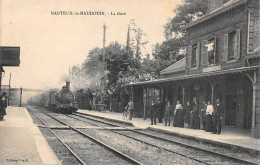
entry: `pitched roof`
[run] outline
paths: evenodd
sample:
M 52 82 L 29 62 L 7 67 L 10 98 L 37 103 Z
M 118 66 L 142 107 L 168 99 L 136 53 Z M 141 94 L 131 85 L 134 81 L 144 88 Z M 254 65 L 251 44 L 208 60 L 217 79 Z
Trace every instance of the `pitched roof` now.
M 220 7 L 207 14 L 205 14 L 205 15 L 190 23 L 183 28 L 186 28 L 184 29 L 189 28 L 205 21 L 210 19 L 214 17 L 230 10 L 247 2 L 249 0 L 231 0 L 225 3 Z
M 167 74 L 177 72 L 183 71 L 185 70 L 186 62 L 186 57 L 185 57 L 180 60 L 171 65 L 160 72 L 160 74 Z

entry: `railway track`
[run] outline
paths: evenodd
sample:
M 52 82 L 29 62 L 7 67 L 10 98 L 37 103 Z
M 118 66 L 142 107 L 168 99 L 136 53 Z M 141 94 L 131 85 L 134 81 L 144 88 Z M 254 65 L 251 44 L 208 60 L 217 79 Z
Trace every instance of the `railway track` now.
M 76 158 L 79 163 L 83 165 L 90 164 L 123 164 L 125 165 L 130 164 L 135 165 L 139 165 L 143 164 L 141 163 L 121 152 L 104 143 L 93 137 L 70 125 L 62 121 L 43 111 L 42 110 L 29 107 L 30 108 L 26 108 L 35 115 L 49 131 L 51 131 L 56 138 L 70 151 L 71 155 Z M 62 130 L 57 131 L 57 129 L 49 127 L 43 120 L 43 119 L 38 116 L 36 111 L 34 110 L 37 110 L 44 114 L 50 118 L 70 128 L 68 131 L 68 129 Z M 77 146 L 78 141 L 79 142 L 83 142 L 84 140 L 84 145 L 82 146 Z M 108 159 L 104 162 L 106 163 L 98 162 L 94 162 L 100 160 L 106 160 L 103 158 L 107 158 Z M 88 144 L 90 148 L 87 149 L 83 147 L 85 146 L 86 147 Z M 74 140 L 76 140 L 74 139 L 78 140 L 75 142 L 69 142 Z M 88 161 L 89 158 L 91 158 L 91 161 Z M 67 135 L 69 137 L 63 137 Z M 79 152 L 84 151 L 82 155 L 82 153 Z M 85 155 L 84 154 L 88 154 L 87 156 Z M 92 158 L 95 157 L 97 158 Z
M 167 138 L 167 136 L 162 138 L 152 134 L 155 132 L 147 133 L 149 131 L 143 130 L 137 130 L 133 127 L 129 127 L 129 125 L 122 123 L 117 124 L 105 121 L 102 119 L 97 119 L 93 117 L 90 117 L 84 114 L 73 113 L 72 115 L 66 115 L 67 117 L 72 118 L 79 121 L 84 122 L 88 125 L 96 126 L 96 128 L 101 128 L 101 130 L 105 130 L 125 137 L 144 144 L 175 154 L 197 162 L 200 164 L 230 164 L 234 165 L 236 164 L 253 165 L 258 163 L 250 161 L 245 160 L 232 156 L 227 155 L 223 153 L 219 153 L 219 151 L 213 151 L 208 149 L 204 149 L 199 147 L 195 145 L 190 145 L 186 143 L 178 141 L 173 141 L 172 136 Z M 114 135 L 109 135 L 112 136 Z
M 215 151 L 188 144 L 183 142 L 177 141 L 174 140 L 169 138 L 163 137 L 159 137 L 150 133 L 147 133 L 143 131 L 133 129 L 126 127 L 123 128 L 125 129 L 117 130 L 109 130 L 111 131 L 121 135 L 146 144 L 149 145 L 156 147 L 161 148 L 165 150 L 194 160 L 203 164 L 220 164 L 218 163 L 225 164 L 234 164 L 253 165 L 257 165 L 257 161 L 255 162 L 242 159 L 235 156 L 231 156 L 224 153 L 220 150 L 215 150 Z M 82 114 L 77 114 L 73 113 L 71 117 L 72 117 L 79 120 L 82 120 L 78 118 L 75 118 L 75 116 L 80 117 L 94 121 L 101 122 L 108 125 L 118 127 L 122 127 L 122 124 L 119 125 L 112 123 L 99 119 L 95 119 L 92 117 L 88 117 Z M 173 147 L 170 151 L 169 149 L 171 144 L 177 145 L 183 147 L 182 149 L 176 148 L 179 150 L 175 151 Z M 155 143 L 152 143 L 155 139 L 164 142 L 164 145 L 155 145 L 159 141 L 155 141 Z M 165 145 L 166 142 L 170 144 L 169 145 Z M 96 124 L 90 123 L 94 125 Z M 95 125 L 98 126 L 98 124 Z M 102 128 L 105 129 L 107 128 Z

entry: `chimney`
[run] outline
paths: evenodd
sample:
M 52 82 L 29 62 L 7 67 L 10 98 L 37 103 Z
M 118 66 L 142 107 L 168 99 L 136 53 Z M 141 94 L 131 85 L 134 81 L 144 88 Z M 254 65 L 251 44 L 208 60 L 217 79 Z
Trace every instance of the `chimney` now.
M 208 8 L 207 13 L 209 13 L 222 6 L 223 4 L 223 0 L 208 0 Z
M 66 82 L 66 87 L 67 91 L 70 91 L 70 82 Z

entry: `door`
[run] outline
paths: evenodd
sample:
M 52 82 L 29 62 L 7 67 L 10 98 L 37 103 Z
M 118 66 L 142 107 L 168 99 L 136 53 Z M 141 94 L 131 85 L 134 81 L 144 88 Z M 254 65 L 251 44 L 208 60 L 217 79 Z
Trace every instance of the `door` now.
M 236 125 L 236 113 L 237 101 L 236 94 L 231 94 L 233 95 L 227 95 L 226 98 L 225 116 L 225 125 L 234 126 Z

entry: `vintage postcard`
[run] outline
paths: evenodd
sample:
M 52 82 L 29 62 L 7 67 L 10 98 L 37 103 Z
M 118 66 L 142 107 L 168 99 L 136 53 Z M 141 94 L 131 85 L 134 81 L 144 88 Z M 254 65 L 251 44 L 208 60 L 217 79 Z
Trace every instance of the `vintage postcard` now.
M 0 167 L 10 165 L 166 165 L 260 165 L 260 159 L 260 8 L 260 0 L 83 0 L 0 0 Z

